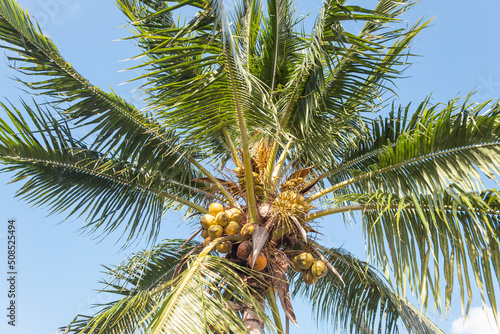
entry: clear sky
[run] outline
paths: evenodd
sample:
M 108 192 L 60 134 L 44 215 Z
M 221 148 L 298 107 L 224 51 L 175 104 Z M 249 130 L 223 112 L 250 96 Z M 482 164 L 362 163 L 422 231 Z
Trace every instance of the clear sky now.
M 92 313 L 90 305 L 108 301 L 105 296 L 96 295 L 94 290 L 100 288 L 98 281 L 103 278 L 100 264 L 118 264 L 129 254 L 144 247 L 144 243 L 119 252 L 120 246 L 115 243 L 120 235 L 114 234 L 100 243 L 89 236 L 80 234 L 78 230 L 83 221 L 75 220 L 62 222 L 63 216 L 47 216 L 47 210 L 36 208 L 13 198 L 17 185 L 6 185 L 12 175 L 0 174 L 0 311 L 0 333 L 13 334 L 45 334 L 54 333 L 56 328 L 69 322 L 75 315 Z M 422 33 L 412 49 L 413 53 L 421 55 L 406 73 L 408 78 L 397 82 L 399 101 L 405 104 L 411 101 L 419 102 L 432 92 L 434 102 L 445 102 L 457 96 L 463 96 L 476 89 L 475 102 L 500 97 L 500 67 L 497 62 L 500 51 L 500 22 L 497 17 L 500 10 L 500 2 L 496 0 L 473 2 L 462 0 L 423 0 L 403 18 L 413 22 L 421 16 L 436 17 L 432 26 Z M 24 0 L 23 3 L 38 20 L 43 30 L 54 39 L 62 54 L 74 67 L 94 84 L 105 90 L 111 88 L 128 100 L 134 99 L 133 85 L 118 85 L 138 74 L 131 72 L 117 72 L 133 65 L 133 62 L 119 62 L 137 54 L 133 43 L 112 41 L 128 35 L 126 28 L 118 28 L 126 22 L 112 1 L 84 0 Z M 7 289 L 6 278 L 6 236 L 8 219 L 15 219 L 17 224 L 19 272 L 18 281 L 18 325 L 15 329 L 6 325 Z M 463 334 L 486 334 L 480 299 L 477 290 L 473 303 L 474 311 L 465 325 L 455 321 L 461 317 L 461 311 L 457 292 L 451 312 L 445 320 L 431 309 L 428 314 L 446 333 Z M 364 245 L 360 230 L 355 224 L 346 226 L 340 216 L 322 220 L 325 245 L 333 247 L 343 247 L 364 258 Z M 15 103 L 22 94 L 18 86 L 7 77 L 16 75 L 5 64 L 3 52 L 0 56 L 0 99 L 5 102 L 6 98 Z M 188 237 L 190 231 L 185 228 L 180 215 L 175 213 L 165 216 L 160 238 Z M 318 332 L 311 320 L 310 307 L 297 301 L 295 305 L 301 329 L 293 328 L 291 333 Z M 319 0 L 299 1 L 298 13 L 311 13 L 314 18 L 321 3 Z M 362 4 L 372 4 L 376 1 L 358 1 Z

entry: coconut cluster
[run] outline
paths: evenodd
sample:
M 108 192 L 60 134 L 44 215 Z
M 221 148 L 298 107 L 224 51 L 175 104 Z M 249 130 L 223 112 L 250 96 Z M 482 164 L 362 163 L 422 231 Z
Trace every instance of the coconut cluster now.
M 255 172 L 252 172 L 252 176 L 254 185 L 255 194 L 258 198 L 263 196 L 263 185 L 259 174 Z M 246 188 L 245 172 L 244 168 L 240 167 L 236 167 L 234 170 L 235 173 L 238 178 L 238 182 L 243 192 Z
M 320 259 L 316 259 L 312 254 L 314 246 L 309 243 L 308 233 L 316 233 L 305 218 L 312 208 L 311 204 L 304 196 L 311 187 L 306 185 L 306 178 L 312 168 L 307 168 L 294 173 L 278 187 L 272 185 L 266 188 L 267 192 L 264 197 L 264 170 L 266 163 L 259 164 L 257 160 L 252 166 L 252 176 L 254 185 L 259 228 L 258 238 L 261 251 L 255 260 L 252 257 L 255 245 L 254 230 L 257 226 L 247 220 L 248 210 L 246 206 L 225 208 L 221 203 L 210 203 L 207 214 L 202 217 L 200 223 L 203 228 L 202 233 L 204 240 L 203 245 L 207 246 L 213 241 L 219 238 L 216 248 L 226 259 L 239 265 L 250 267 L 258 271 L 264 271 L 272 277 L 282 277 L 289 268 L 302 274 L 302 279 L 310 285 L 315 283 L 328 272 L 328 266 Z M 238 179 L 239 188 L 235 182 L 228 182 L 228 190 L 245 200 L 246 185 L 245 170 L 241 165 L 233 169 Z M 269 233 L 264 245 L 262 238 L 266 233 L 264 229 Z
M 303 252 L 296 256 L 292 258 L 292 269 L 298 273 L 302 273 L 302 277 L 305 283 L 309 285 L 316 283 L 318 279 L 325 276 L 328 271 L 327 267 L 323 261 L 314 258 L 312 254 L 308 252 Z
M 253 248 L 251 240 L 255 225 L 250 223 L 244 223 L 242 212 L 237 208 L 231 208 L 226 211 L 221 203 L 211 203 L 208 209 L 209 213 L 204 215 L 200 221 L 202 228 L 202 236 L 204 239 L 203 245 L 206 246 L 214 240 L 221 237 L 228 236 L 239 236 L 239 241 L 232 242 L 228 240 L 220 242 L 216 245 L 216 249 L 219 253 L 224 254 L 233 253 L 238 259 L 243 260 L 250 266 L 253 260 L 251 255 Z M 253 269 L 260 271 L 266 268 L 267 264 L 267 259 L 262 251 L 256 259 Z
M 280 185 L 280 189 L 283 193 L 284 192 L 287 190 L 295 190 L 304 186 L 305 184 L 305 179 L 301 177 L 296 177 L 298 178 L 293 178 L 289 180 L 286 181 Z
M 305 202 L 304 196 L 291 190 L 287 190 L 280 193 L 277 197 L 273 202 L 273 206 L 274 210 L 277 210 L 285 212 L 288 211 L 295 215 L 299 215 L 304 214 L 310 212 L 311 206 L 306 200 Z

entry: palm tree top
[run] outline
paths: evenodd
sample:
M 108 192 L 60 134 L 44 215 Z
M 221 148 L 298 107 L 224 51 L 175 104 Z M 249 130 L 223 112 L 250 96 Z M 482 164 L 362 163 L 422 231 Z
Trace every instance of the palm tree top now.
M 439 331 L 428 319 L 390 289 L 370 266 L 343 250 L 327 248 L 317 243 L 316 219 L 336 213 L 360 212 L 368 250 L 376 266 L 391 268 L 397 292 L 404 294 L 408 285 L 427 307 L 430 295 L 439 309 L 449 308 L 455 279 L 459 282 L 462 303 L 471 298 L 470 284 L 475 281 L 496 313 L 494 290 L 500 259 L 498 234 L 500 206 L 497 190 L 483 187 L 485 177 L 497 182 L 500 152 L 499 105 L 455 100 L 445 104 L 431 104 L 429 98 L 411 107 L 391 104 L 396 81 L 409 65 L 411 43 L 430 21 L 420 20 L 408 26 L 399 19 L 415 2 L 379 1 L 375 8 L 365 8 L 342 1 L 325 1 L 311 31 L 304 34 L 291 1 L 268 1 L 265 9 L 260 1 L 240 1 L 233 12 L 226 14 L 222 1 L 172 1 L 120 0 L 116 2 L 129 21 L 133 39 L 140 49 L 138 71 L 146 108 L 140 109 L 115 94 L 94 86 L 66 61 L 50 38 L 46 37 L 14 0 L 0 1 L 0 38 L 5 44 L 12 67 L 31 78 L 21 83 L 50 102 L 2 106 L 8 121 L 0 122 L 0 159 L 15 176 L 15 181 L 26 180 L 18 195 L 35 204 L 47 206 L 52 212 L 85 217 L 87 230 L 105 235 L 122 228 L 126 244 L 140 235 L 155 241 L 162 216 L 172 209 L 184 209 L 189 220 L 201 219 L 202 226 L 191 238 L 202 232 L 211 235 L 180 259 L 170 253 L 176 242 L 161 248 L 166 280 L 153 281 L 141 292 L 131 288 L 122 303 L 104 309 L 100 315 L 76 322 L 78 330 L 87 327 L 98 332 L 123 326 L 155 332 L 179 330 L 178 314 L 190 302 L 214 312 L 192 323 L 191 333 L 204 326 L 215 332 L 250 330 L 251 322 L 282 333 L 275 294 L 279 297 L 287 319 L 295 323 L 289 288 L 315 301 L 323 295 L 317 311 L 353 332 L 378 326 L 392 333 L 399 319 L 412 331 L 425 333 Z M 231 233 L 223 229 L 235 214 L 235 230 L 252 229 L 250 251 L 244 259 L 236 253 L 247 238 L 244 232 Z M 310 287 L 323 274 L 295 264 L 304 253 L 325 266 L 329 274 Z M 180 23 L 173 18 L 177 10 L 196 10 L 193 18 Z M 194 286 L 207 286 L 223 279 L 224 289 L 194 292 Z M 274 323 L 261 309 L 266 301 L 273 311 Z M 229 252 L 223 259 L 212 254 L 225 246 Z M 146 262 L 144 270 L 147 280 L 156 275 Z M 115 325 L 101 322 L 112 314 L 117 315 Z M 349 30 L 350 24 L 364 24 L 355 34 Z M 202 301 L 209 297 L 218 302 L 210 307 Z M 212 225 L 220 226 L 220 235 L 208 229 Z M 216 319 L 225 319 L 226 327 L 217 327 Z M 132 317 L 123 325 L 118 315 Z M 177 259 L 184 263 L 175 269 L 171 264 Z M 141 312 L 129 315 L 132 304 Z M 222 210 L 211 209 L 210 203 L 218 203 Z M 83 130 L 87 135 L 78 139 L 75 133 Z M 142 284 L 142 278 L 124 284 Z M 375 115 L 385 109 L 387 117 Z M 441 293 L 442 279 L 448 287 Z

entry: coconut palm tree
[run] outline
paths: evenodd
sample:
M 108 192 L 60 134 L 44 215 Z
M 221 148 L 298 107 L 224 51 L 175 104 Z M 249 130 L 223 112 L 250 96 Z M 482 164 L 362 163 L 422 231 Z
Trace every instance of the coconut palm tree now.
M 87 230 L 104 235 L 120 229 L 126 236 L 125 244 L 143 235 L 153 242 L 158 233 L 162 216 L 170 209 L 184 209 L 187 221 L 196 224 L 196 232 L 186 240 L 166 240 L 152 249 L 135 254 L 117 267 L 110 268 L 104 291 L 117 295 L 116 301 L 102 306 L 93 316 L 79 316 L 61 332 L 70 333 L 239 333 L 288 332 L 290 322 L 297 323 L 290 296 L 299 296 L 309 301 L 320 317 L 351 333 L 396 333 L 402 324 L 411 333 L 442 333 L 438 328 L 404 298 L 407 289 L 418 296 L 426 309 L 430 298 L 440 310 L 448 309 L 457 281 L 462 303 L 471 300 L 471 283 L 480 287 L 483 299 L 496 312 L 494 289 L 500 273 L 500 203 L 498 190 L 485 188 L 483 180 L 498 181 L 500 150 L 500 105 L 470 103 L 470 98 L 432 105 L 428 99 L 411 107 L 391 104 L 394 82 L 408 65 L 410 44 L 428 22 L 423 20 L 404 28 L 398 18 L 413 6 L 412 2 L 380 0 L 375 8 L 366 8 L 337 0 L 325 0 L 311 33 L 303 33 L 291 0 L 268 0 L 265 10 L 260 0 L 240 0 L 233 13 L 226 13 L 222 0 L 165 1 L 147 0 L 116 0 L 128 20 L 139 51 L 141 89 L 146 107 L 140 110 L 114 93 L 101 90 L 79 74 L 60 54 L 54 44 L 14 0 L 0 0 L 0 36 L 12 67 L 29 77 L 21 82 L 36 94 L 45 96 L 45 103 L 0 104 L 4 112 L 0 125 L 0 160 L 22 185 L 18 194 L 31 203 L 48 207 L 51 212 L 84 217 Z M 372 264 L 365 263 L 344 249 L 322 246 L 317 219 L 338 213 L 360 217 Z M 179 10 L 195 13 L 190 20 L 174 20 Z M 391 270 L 387 279 L 376 269 Z

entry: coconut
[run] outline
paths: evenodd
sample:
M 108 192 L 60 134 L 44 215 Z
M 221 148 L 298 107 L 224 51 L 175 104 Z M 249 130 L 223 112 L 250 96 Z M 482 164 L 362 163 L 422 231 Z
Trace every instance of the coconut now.
M 254 270 L 261 271 L 267 266 L 267 259 L 265 255 L 261 251 L 257 257 L 253 268 Z M 248 259 L 248 264 L 251 265 L 252 263 L 253 258 L 251 255 Z
M 248 240 L 249 239 L 251 238 L 255 227 L 254 224 L 250 223 L 248 223 L 244 225 L 240 233 L 243 238 Z
M 209 237 L 205 238 L 205 239 L 203 243 L 203 246 L 206 247 L 209 243 L 213 241 L 213 239 Z
M 241 227 L 240 229 L 240 225 L 236 222 L 234 221 L 230 221 L 226 226 L 224 229 L 224 233 L 228 235 L 234 235 L 240 233 Z
M 304 207 L 302 205 L 298 204 L 293 204 L 292 207 L 293 212 L 297 214 L 300 214 L 304 212 Z
M 215 239 L 222 236 L 224 230 L 222 226 L 218 225 L 213 225 L 209 227 L 208 232 L 210 238 Z
M 306 270 L 308 271 L 303 272 L 302 277 L 305 283 L 309 285 L 311 285 L 317 282 L 318 278 L 312 274 L 311 270 Z
M 312 265 L 314 261 L 314 259 L 311 253 L 305 252 L 304 252 L 296 256 L 299 267 L 303 269 L 304 270 L 308 270 Z
M 217 244 L 216 248 L 219 253 L 225 254 L 230 252 L 232 248 L 232 244 L 231 241 L 225 241 L 218 244 Z
M 315 261 L 314 261 L 311 267 L 311 272 L 314 276 L 319 278 L 323 277 L 327 274 L 328 270 L 327 267 L 324 262 L 320 261 L 321 260 L 317 260 Z
M 217 216 L 218 213 L 224 211 L 222 204 L 218 203 L 211 203 L 209 206 L 209 213 L 214 216 Z
M 253 246 L 251 241 L 244 241 L 238 246 L 237 253 L 237 257 L 244 260 L 249 259 L 247 258 L 251 255 L 253 248 Z
M 226 215 L 230 221 L 232 221 L 239 222 L 241 218 L 242 213 L 241 212 L 238 208 L 232 208 L 226 211 Z
M 215 224 L 215 218 L 213 215 L 209 214 L 206 214 L 201 218 L 200 223 L 201 225 L 204 229 L 208 229 L 211 225 Z
M 304 201 L 304 197 L 302 195 L 298 195 L 294 198 L 293 202 L 300 205 L 303 205 Z
M 300 273 L 304 271 L 299 265 L 298 260 L 297 256 L 296 258 L 295 256 L 292 260 L 292 262 L 291 266 L 294 271 Z
M 209 236 L 208 231 L 208 229 L 203 229 L 202 232 L 201 236 L 205 239 L 206 238 Z
M 215 224 L 219 225 L 223 227 L 224 227 L 229 223 L 229 219 L 224 211 L 222 211 L 217 214 L 215 218 Z

